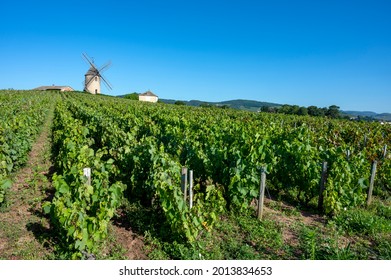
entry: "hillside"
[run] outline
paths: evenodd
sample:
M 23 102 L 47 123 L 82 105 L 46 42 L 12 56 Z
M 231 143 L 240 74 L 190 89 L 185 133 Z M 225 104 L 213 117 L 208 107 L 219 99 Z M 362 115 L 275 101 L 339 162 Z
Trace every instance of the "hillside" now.
M 192 106 L 199 106 L 202 104 L 207 104 L 215 106 L 228 106 L 231 108 L 243 110 L 254 111 L 258 111 L 261 107 L 265 106 L 270 107 L 279 107 L 283 105 L 281 104 L 266 102 L 256 101 L 252 100 L 236 99 L 237 100 L 232 100 L 217 102 L 210 102 L 198 100 L 183 101 L 181 100 L 183 102 L 187 105 Z M 176 100 L 168 99 L 160 99 L 163 103 L 169 104 L 173 104 L 177 101 Z
M 260 110 L 262 106 L 271 107 L 281 107 L 282 104 L 267 102 L 258 101 L 241 99 L 232 100 L 217 102 L 210 102 L 198 100 L 191 100 L 189 101 L 179 100 L 187 105 L 192 106 L 199 106 L 202 104 L 207 104 L 215 106 L 223 106 L 225 105 L 231 108 L 250 111 L 254 111 L 255 112 Z M 359 117 L 387 121 L 391 121 L 391 113 L 384 113 L 380 114 L 370 111 L 341 111 L 342 114 L 347 115 L 353 117 Z M 168 104 L 173 104 L 178 100 L 168 99 L 160 99 L 161 102 Z
M 376 120 L 391 121 L 391 114 L 389 113 L 383 113 L 379 114 L 374 112 L 368 111 L 342 111 L 342 113 L 354 117 L 360 117 L 376 119 Z

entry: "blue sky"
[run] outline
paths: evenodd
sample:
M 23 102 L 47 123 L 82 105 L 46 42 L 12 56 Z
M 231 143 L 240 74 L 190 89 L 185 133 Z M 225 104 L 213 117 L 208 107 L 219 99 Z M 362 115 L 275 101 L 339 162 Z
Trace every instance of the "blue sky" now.
M 85 51 L 100 66 L 111 60 L 113 65 L 103 74 L 113 85 L 112 92 L 102 87 L 104 93 L 114 95 L 151 90 L 161 98 L 187 100 L 221 101 L 235 99 L 247 99 L 305 106 L 326 107 L 335 104 L 346 110 L 368 110 L 380 113 L 391 111 L 391 0 L 350 1 L 303 1 L 264 1 L 234 0 L 219 1 L 207 0 L 187 1 L 76 1 L 1 1 L 0 6 L 0 88 L 30 89 L 43 85 L 68 85 L 82 91 L 84 75 L 88 68 L 81 55 Z

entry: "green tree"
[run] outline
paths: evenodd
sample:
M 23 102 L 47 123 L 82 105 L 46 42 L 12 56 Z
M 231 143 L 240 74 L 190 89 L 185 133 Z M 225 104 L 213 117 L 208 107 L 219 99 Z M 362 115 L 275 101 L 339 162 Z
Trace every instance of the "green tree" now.
M 323 110 L 319 108 L 316 106 L 309 106 L 307 109 L 309 115 L 314 116 L 324 116 Z
M 278 113 L 289 114 L 291 113 L 291 106 L 286 104 L 283 105 L 279 108 Z
M 299 113 L 299 109 L 301 108 L 297 105 L 292 105 L 294 106 L 291 106 L 290 110 L 290 114 L 298 115 Z
M 212 107 L 214 106 L 208 103 L 204 102 L 202 103 L 198 106 L 203 107 L 205 108 L 206 107 Z
M 263 112 L 269 112 L 269 108 L 271 107 L 265 106 L 261 106 L 260 111 Z
M 308 109 L 305 107 L 300 107 L 297 113 L 299 115 L 305 116 L 308 115 Z
M 341 108 L 335 105 L 331 105 L 327 110 L 326 115 L 332 118 L 337 118 L 340 116 L 340 112 L 339 109 Z
M 139 94 L 135 92 L 128 94 L 124 96 L 124 98 L 132 100 L 139 100 Z
M 176 100 L 174 104 L 177 105 L 185 105 L 187 104 L 183 101 L 181 101 L 177 100 L 177 102 Z

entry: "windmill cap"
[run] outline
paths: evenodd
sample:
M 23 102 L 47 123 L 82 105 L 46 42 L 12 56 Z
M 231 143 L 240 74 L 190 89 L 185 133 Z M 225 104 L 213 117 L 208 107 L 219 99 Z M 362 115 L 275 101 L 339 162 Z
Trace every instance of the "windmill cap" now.
M 85 75 L 85 76 L 89 75 L 93 75 L 94 76 L 99 74 L 99 71 L 95 68 L 91 66 Z

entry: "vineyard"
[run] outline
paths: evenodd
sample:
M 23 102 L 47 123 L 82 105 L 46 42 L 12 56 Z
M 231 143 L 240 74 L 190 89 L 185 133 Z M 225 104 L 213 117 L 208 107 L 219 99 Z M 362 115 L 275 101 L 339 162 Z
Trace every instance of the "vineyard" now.
M 6 189 L 10 187 L 12 183 L 7 176 L 24 164 L 27 160 L 28 153 L 43 122 L 45 114 L 47 114 L 49 101 L 51 97 L 49 94 L 32 95 L 21 92 L 12 92 L 5 94 L 0 94 L 0 180 L 0 204 L 4 202 Z
M 266 171 L 266 184 L 270 207 L 280 205 L 277 201 L 317 214 L 342 231 L 363 234 L 381 234 L 365 239 L 379 246 L 375 258 L 390 258 L 391 252 L 391 211 L 390 204 L 391 182 L 391 159 L 387 149 L 391 143 L 391 125 L 375 123 L 312 117 L 290 116 L 280 114 L 258 113 L 218 108 L 206 108 L 147 103 L 105 96 L 93 96 L 81 93 L 59 93 L 24 91 L 0 91 L 0 205 L 6 209 L 7 199 L 12 183 L 12 176 L 24 163 L 50 108 L 55 108 L 51 129 L 51 157 L 54 171 L 51 176 L 52 196 L 41 203 L 43 213 L 48 219 L 65 258 L 81 259 L 91 255 L 97 255 L 110 236 L 110 229 L 114 219 L 128 219 L 128 223 L 137 223 L 127 210 L 132 204 L 158 218 L 170 243 L 178 244 L 175 250 L 185 250 L 188 258 L 210 254 L 210 258 L 228 258 L 209 252 L 207 241 L 224 231 L 224 223 L 229 224 L 232 219 L 239 222 L 240 231 L 252 234 L 250 245 L 252 251 L 267 251 L 261 240 L 265 237 L 281 250 L 285 246 L 270 234 L 274 230 L 280 230 L 272 222 L 258 220 L 254 213 L 260 194 L 261 169 Z M 301 249 L 304 258 L 324 258 L 317 255 L 311 246 L 316 246 L 316 229 L 301 228 Z M 375 161 L 377 166 L 373 192 L 375 206 L 366 205 L 371 178 L 371 168 Z M 184 186 L 182 171 L 183 166 L 192 171 L 192 190 Z M 325 161 L 328 167 L 324 182 L 324 191 L 320 192 L 322 165 Z M 165 253 L 165 257 L 184 257 L 183 253 Z M 345 258 L 356 258 L 353 252 Z M 151 242 L 152 247 L 165 247 Z M 318 248 L 325 255 L 326 248 Z M 323 202 L 319 208 L 320 194 Z M 373 208 L 372 214 L 366 210 Z M 184 195 L 185 188 L 189 195 Z M 345 252 L 351 247 L 344 247 Z

